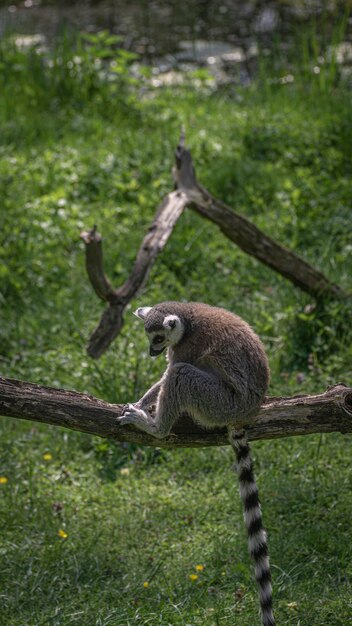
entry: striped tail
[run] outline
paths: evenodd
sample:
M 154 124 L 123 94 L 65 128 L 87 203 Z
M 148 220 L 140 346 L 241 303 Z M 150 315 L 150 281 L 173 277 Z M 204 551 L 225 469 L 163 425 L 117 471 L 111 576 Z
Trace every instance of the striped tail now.
M 240 492 L 244 508 L 244 519 L 248 534 L 248 542 L 250 554 L 254 562 L 255 572 L 255 577 L 259 587 L 260 602 L 262 619 L 263 626 L 275 626 L 275 622 L 272 609 L 272 595 L 271 576 L 266 532 L 263 526 L 261 509 L 258 490 L 255 480 L 249 444 L 246 435 L 244 431 L 235 431 L 229 429 L 229 436 L 230 442 L 235 452 L 237 460 L 236 468 L 239 479 Z

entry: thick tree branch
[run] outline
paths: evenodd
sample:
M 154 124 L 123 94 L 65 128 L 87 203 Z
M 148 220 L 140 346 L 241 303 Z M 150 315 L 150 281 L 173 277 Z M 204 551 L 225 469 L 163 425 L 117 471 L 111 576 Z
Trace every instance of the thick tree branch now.
M 132 272 L 124 284 L 118 289 L 113 288 L 104 272 L 103 265 L 102 239 L 95 226 L 92 230 L 82 232 L 81 237 L 85 244 L 86 250 L 86 265 L 89 278 L 95 291 L 99 298 L 109 303 L 109 307 L 103 312 L 100 322 L 92 334 L 87 348 L 88 354 L 95 358 L 100 357 L 119 333 L 123 324 L 123 315 L 125 307 L 137 293 L 144 283 L 151 268 L 158 254 L 165 246 L 178 219 L 186 206 L 187 199 L 182 190 L 177 190 L 168 194 L 159 207 L 154 220 L 142 242 Z
M 158 440 L 130 426 L 121 427 L 115 419 L 122 414 L 124 405 L 110 404 L 102 400 L 84 394 L 0 377 L 0 415 L 46 423 L 92 434 L 122 442 L 128 442 L 151 446 L 171 448 L 176 447 L 199 447 L 224 445 L 228 443 L 225 429 L 211 430 L 203 430 L 187 416 L 181 416 L 169 437 L 164 440 Z M 348 433 L 352 432 L 352 389 L 340 383 L 322 393 L 315 395 L 296 396 L 289 398 L 267 398 L 256 418 L 249 421 L 246 427 L 250 440 L 278 438 L 322 432 L 335 432 Z
M 278 243 L 264 233 L 247 219 L 236 213 L 229 207 L 215 198 L 197 182 L 195 171 L 190 152 L 181 144 L 178 148 L 176 155 L 176 166 L 174 174 L 178 188 L 186 193 L 191 208 L 204 217 L 216 224 L 224 234 L 244 251 L 287 278 L 295 285 L 316 298 L 323 296 L 342 296 L 343 292 L 340 287 L 330 282 L 324 275 L 293 252 Z

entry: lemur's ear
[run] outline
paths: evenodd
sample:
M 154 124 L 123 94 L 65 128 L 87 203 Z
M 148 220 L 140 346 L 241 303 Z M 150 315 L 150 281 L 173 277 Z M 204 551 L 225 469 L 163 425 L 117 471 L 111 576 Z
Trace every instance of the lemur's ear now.
M 177 322 L 180 322 L 179 317 L 175 315 L 169 315 L 165 317 L 163 321 L 163 327 L 166 328 L 172 329 L 176 327 Z
M 140 307 L 135 311 L 133 313 L 134 315 L 139 318 L 143 320 L 144 320 L 146 316 L 152 308 L 153 307 Z

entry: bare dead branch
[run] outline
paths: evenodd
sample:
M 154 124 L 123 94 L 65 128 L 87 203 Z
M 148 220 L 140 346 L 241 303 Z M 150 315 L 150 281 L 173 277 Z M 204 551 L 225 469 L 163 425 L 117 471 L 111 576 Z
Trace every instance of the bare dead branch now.
M 190 151 L 186 149 L 183 145 L 179 145 L 176 155 L 176 166 L 174 174 L 178 188 L 187 194 L 190 206 L 201 215 L 216 224 L 224 234 L 244 251 L 287 278 L 295 285 L 318 299 L 322 296 L 344 296 L 342 289 L 328 280 L 324 275 L 293 252 L 278 243 L 264 233 L 247 219 L 233 211 L 230 207 L 215 198 L 203 187 L 197 181 Z
M 158 440 L 130 426 L 121 427 L 115 419 L 122 414 L 124 405 L 109 403 L 89 395 L 61 389 L 57 389 L 11 379 L 0 377 L 0 415 L 46 423 L 100 436 L 118 441 L 165 448 L 218 446 L 228 444 L 227 434 L 224 429 L 210 430 L 203 430 L 187 416 L 181 416 L 169 437 L 164 440 Z M 340 383 L 322 393 L 314 395 L 301 395 L 288 398 L 268 398 L 261 408 L 257 417 L 249 421 L 246 427 L 250 440 L 281 438 L 290 436 L 317 433 L 339 432 L 344 434 L 352 432 L 352 389 Z
M 111 285 L 104 272 L 103 263 L 102 236 L 97 231 L 96 224 L 90 231 L 82 231 L 80 236 L 86 245 L 86 267 L 89 278 L 94 289 L 99 298 L 105 301 L 112 302 L 116 295 L 116 291 Z
M 87 232 L 82 232 L 81 236 L 86 246 L 86 266 L 89 277 L 95 291 L 102 300 L 109 302 L 109 307 L 103 313 L 100 321 L 90 338 L 87 349 L 89 355 L 95 358 L 100 357 L 119 333 L 122 327 L 124 309 L 144 283 L 151 268 L 158 254 L 165 246 L 178 219 L 187 205 L 204 217 L 216 224 L 225 235 L 243 250 L 287 278 L 294 284 L 317 299 L 324 295 L 336 297 L 346 295 L 339 286 L 332 283 L 321 273 L 293 252 L 282 246 L 264 233 L 246 218 L 236 213 L 229 207 L 216 199 L 203 187 L 197 181 L 190 151 L 185 148 L 185 136 L 183 130 L 176 151 L 176 167 L 172 170 L 178 190 L 168 194 L 162 202 L 148 233 L 142 243 L 130 276 L 120 288 L 114 290 L 104 272 L 101 236 L 96 231 L 96 227 Z
M 157 256 L 166 244 L 178 219 L 186 206 L 187 198 L 182 190 L 176 190 L 166 196 L 159 207 L 154 220 L 142 242 L 132 272 L 124 284 L 118 289 L 113 288 L 104 272 L 103 265 L 102 239 L 95 227 L 90 231 L 81 233 L 81 237 L 85 244 L 86 252 L 86 264 L 88 275 L 95 291 L 102 300 L 109 302 L 109 306 L 103 313 L 100 321 L 90 338 L 87 349 L 89 355 L 97 359 L 102 355 L 121 330 L 123 323 L 123 315 L 125 307 L 137 293 L 144 283 Z

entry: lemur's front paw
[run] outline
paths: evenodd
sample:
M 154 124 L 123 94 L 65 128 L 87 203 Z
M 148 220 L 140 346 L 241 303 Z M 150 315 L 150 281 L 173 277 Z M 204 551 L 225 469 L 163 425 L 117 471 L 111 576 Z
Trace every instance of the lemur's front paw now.
M 124 411 L 123 415 L 117 418 L 121 425 L 132 424 L 137 424 L 143 421 L 147 421 L 149 416 L 146 412 L 141 409 L 137 408 L 135 404 L 128 404 Z

